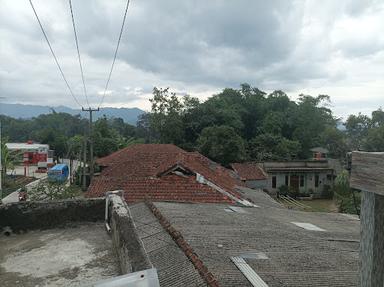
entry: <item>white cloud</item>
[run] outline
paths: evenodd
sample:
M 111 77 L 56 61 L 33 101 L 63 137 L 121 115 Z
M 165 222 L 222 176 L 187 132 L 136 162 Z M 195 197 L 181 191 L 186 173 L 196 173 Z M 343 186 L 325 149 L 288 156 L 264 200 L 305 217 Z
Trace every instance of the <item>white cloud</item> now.
M 226 87 L 238 88 L 240 83 L 247 82 L 264 90 L 283 89 L 294 99 L 299 93 L 331 95 L 335 114 L 342 116 L 360 111 L 367 113 L 382 105 L 384 50 L 384 3 L 380 1 L 327 0 L 289 1 L 282 0 L 260 1 L 249 0 L 229 1 L 171 1 L 142 0 L 131 3 L 119 53 L 105 99 L 104 106 L 150 108 L 149 100 L 153 86 L 170 87 L 178 93 L 191 95 L 204 99 Z M 2 8 L 0 12 L 0 93 L 6 97 L 8 102 L 18 102 L 36 104 L 75 106 L 55 65 L 39 28 L 28 1 L 0 0 Z M 89 99 L 92 105 L 98 105 L 103 93 L 122 19 L 125 1 L 87 0 L 73 2 Z M 33 0 L 35 6 L 65 73 L 80 102 L 85 105 L 68 5 L 66 1 Z

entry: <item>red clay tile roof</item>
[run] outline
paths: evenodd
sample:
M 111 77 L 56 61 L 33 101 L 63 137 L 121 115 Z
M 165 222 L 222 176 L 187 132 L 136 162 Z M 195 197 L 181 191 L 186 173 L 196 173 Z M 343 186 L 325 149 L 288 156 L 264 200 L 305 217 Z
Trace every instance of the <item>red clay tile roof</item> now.
M 195 174 L 199 174 L 236 198 L 241 198 L 241 195 L 235 190 L 235 186 L 242 185 L 233 172 L 212 161 L 200 154 L 195 152 L 191 153 L 169 144 L 139 144 L 128 147 L 103 158 L 96 160 L 98 164 L 103 167 L 101 175 L 94 177 L 88 190 L 88 196 L 93 197 L 102 196 L 108 191 L 120 189 L 124 190 L 126 200 L 130 202 L 138 201 L 148 198 L 154 201 L 210 202 L 234 202 L 231 198 L 219 191 L 205 184 L 197 182 Z
M 254 163 L 233 163 L 231 165 L 234 170 L 242 180 L 263 180 L 267 178 L 266 174 L 261 167 Z

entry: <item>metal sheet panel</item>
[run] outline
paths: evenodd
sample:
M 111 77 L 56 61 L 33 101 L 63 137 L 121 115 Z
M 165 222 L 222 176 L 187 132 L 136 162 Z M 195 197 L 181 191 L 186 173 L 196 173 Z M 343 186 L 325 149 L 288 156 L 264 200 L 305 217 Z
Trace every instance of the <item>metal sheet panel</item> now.
M 247 264 L 245 260 L 241 257 L 235 256 L 237 257 L 231 257 L 232 261 L 254 287 L 269 287 L 252 268 Z
M 326 231 L 326 230 L 319 227 L 315 225 L 310 223 L 296 222 L 290 222 L 293 224 L 307 230 L 314 231 Z
M 261 252 L 246 252 L 248 253 L 241 254 L 240 257 L 242 257 L 244 259 L 249 259 L 264 260 L 269 259 L 267 255 L 265 253 Z
M 242 207 L 234 206 L 228 206 L 228 208 L 235 212 L 240 213 L 247 213 Z

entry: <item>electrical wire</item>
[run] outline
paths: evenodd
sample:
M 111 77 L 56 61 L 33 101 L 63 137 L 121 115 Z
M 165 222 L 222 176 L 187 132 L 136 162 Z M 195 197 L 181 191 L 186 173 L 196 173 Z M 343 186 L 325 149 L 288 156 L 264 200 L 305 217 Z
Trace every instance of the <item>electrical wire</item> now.
M 85 83 L 83 70 L 80 53 L 79 48 L 78 40 L 75 23 L 72 5 L 72 1 L 70 0 L 69 1 L 70 11 L 71 13 L 72 23 L 74 34 L 77 52 L 78 56 L 79 66 L 80 68 L 83 85 L 84 97 L 85 95 L 86 102 L 89 108 L 90 108 L 90 105 L 88 99 L 86 87 Z
M 71 95 L 77 104 L 81 107 L 83 107 L 82 106 L 77 99 L 72 90 L 68 82 L 60 65 L 57 58 L 49 41 L 45 31 L 39 18 L 32 2 L 32 0 L 29 0 L 31 6 L 35 15 L 42 32 L 47 43 L 57 66 L 62 76 Z
M 127 0 L 127 2 L 124 15 L 122 24 L 116 48 L 114 55 L 114 56 L 107 80 L 103 94 L 102 98 L 98 107 L 99 109 L 102 104 L 104 100 L 108 87 L 111 77 L 118 51 L 122 35 L 124 27 L 128 9 L 130 2 L 130 0 Z

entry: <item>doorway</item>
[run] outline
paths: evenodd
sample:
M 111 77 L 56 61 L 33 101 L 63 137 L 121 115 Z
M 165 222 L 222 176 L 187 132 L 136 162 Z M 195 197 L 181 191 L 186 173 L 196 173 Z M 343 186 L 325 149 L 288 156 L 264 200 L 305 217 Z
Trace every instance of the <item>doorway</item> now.
M 291 175 L 290 178 L 290 187 L 296 191 L 299 191 L 300 177 L 297 175 Z

